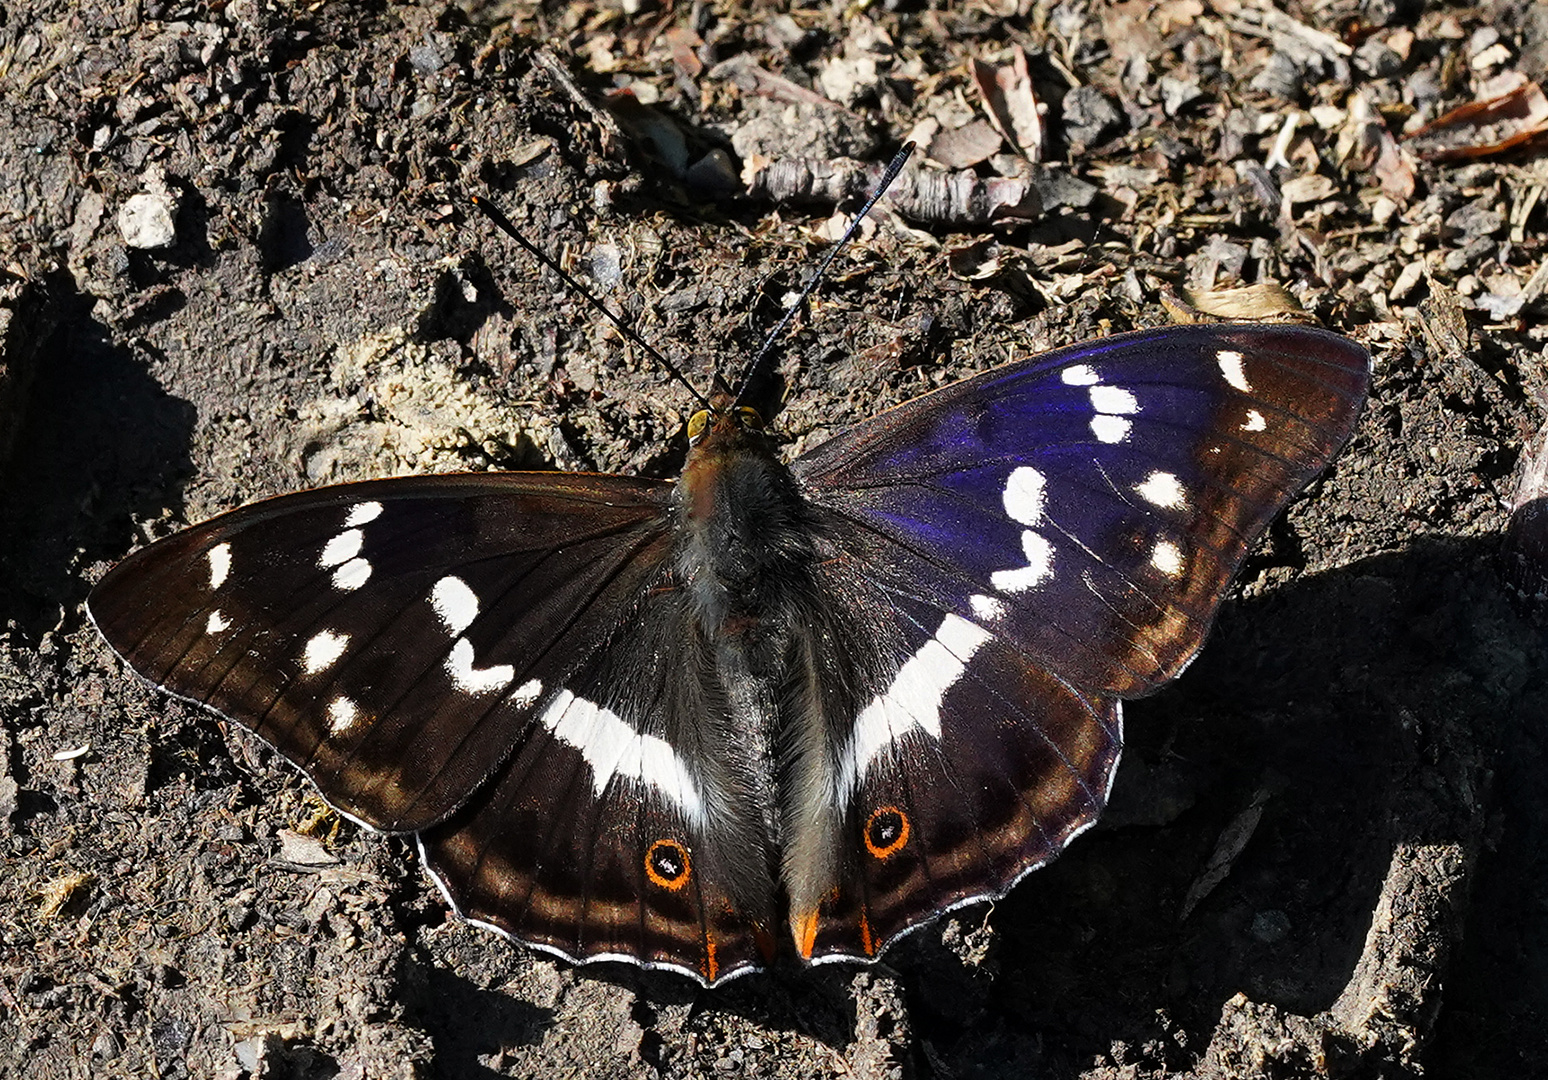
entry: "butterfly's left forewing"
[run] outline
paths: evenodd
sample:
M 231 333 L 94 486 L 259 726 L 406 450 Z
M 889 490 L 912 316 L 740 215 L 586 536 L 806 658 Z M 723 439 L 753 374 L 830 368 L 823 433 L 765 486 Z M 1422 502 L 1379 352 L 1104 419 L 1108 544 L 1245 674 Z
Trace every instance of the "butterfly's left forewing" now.
M 422 829 L 448 816 L 511 754 L 541 706 L 607 639 L 663 565 L 670 546 L 664 485 L 625 478 L 550 474 L 474 474 L 375 481 L 284 496 L 228 513 L 135 553 L 118 565 L 93 591 L 88 609 L 107 642 L 139 673 L 162 688 L 250 727 L 306 773 L 331 804 L 362 822 L 393 832 Z

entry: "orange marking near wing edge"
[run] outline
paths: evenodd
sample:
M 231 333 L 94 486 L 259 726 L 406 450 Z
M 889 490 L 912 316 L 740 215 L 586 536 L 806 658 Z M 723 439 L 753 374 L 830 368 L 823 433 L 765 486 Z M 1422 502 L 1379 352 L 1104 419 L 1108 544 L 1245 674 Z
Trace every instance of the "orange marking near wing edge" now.
M 713 982 L 718 974 L 717 944 L 713 936 L 706 934 L 706 958 L 704 968 L 704 973 L 707 979 Z
M 803 959 L 810 960 L 814 948 L 818 925 L 818 912 L 815 908 L 807 912 L 796 915 L 792 918 L 793 928 L 795 934 L 797 950 Z
M 867 956 L 874 956 L 876 951 L 875 943 L 866 912 L 862 907 L 859 916 L 859 924 L 862 947 Z

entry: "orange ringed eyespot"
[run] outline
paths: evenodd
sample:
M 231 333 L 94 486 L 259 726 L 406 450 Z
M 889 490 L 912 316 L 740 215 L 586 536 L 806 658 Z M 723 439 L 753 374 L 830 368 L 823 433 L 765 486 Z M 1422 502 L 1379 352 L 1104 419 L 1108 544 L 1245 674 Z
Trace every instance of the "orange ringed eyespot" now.
M 659 839 L 651 845 L 645 856 L 644 865 L 648 879 L 655 885 L 673 891 L 679 890 L 688 882 L 691 872 L 691 864 L 687 850 L 680 842 L 670 839 Z
M 910 834 L 910 823 L 906 814 L 897 807 L 888 805 L 878 808 L 868 818 L 864 831 L 864 841 L 869 852 L 878 859 L 885 859 L 895 854 L 907 844 Z

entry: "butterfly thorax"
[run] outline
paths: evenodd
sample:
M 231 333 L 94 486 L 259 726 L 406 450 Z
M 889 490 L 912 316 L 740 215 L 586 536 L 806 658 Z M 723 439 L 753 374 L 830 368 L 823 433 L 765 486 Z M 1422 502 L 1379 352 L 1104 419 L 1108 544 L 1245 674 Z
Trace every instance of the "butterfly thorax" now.
M 702 627 L 712 638 L 778 636 L 777 620 L 788 605 L 790 590 L 800 588 L 813 553 L 812 530 L 801 496 L 787 467 L 777 459 L 753 409 L 722 408 L 697 413 L 690 425 L 691 448 L 675 495 L 678 523 L 677 568 Z

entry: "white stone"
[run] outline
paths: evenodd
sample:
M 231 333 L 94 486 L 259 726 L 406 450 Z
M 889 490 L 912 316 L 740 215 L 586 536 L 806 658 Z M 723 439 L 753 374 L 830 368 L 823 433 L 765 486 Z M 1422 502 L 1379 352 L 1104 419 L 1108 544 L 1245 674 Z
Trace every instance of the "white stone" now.
M 165 191 L 152 193 L 139 193 L 128 198 L 117 213 L 117 225 L 125 244 L 135 249 L 154 249 L 170 246 L 175 240 L 175 217 L 178 203 Z

